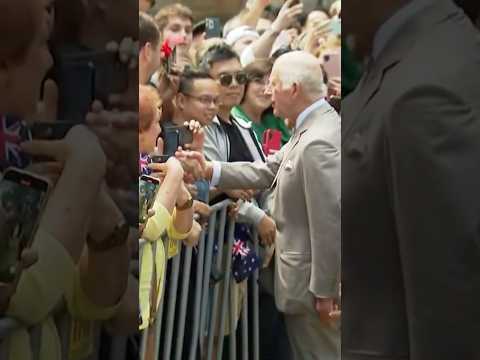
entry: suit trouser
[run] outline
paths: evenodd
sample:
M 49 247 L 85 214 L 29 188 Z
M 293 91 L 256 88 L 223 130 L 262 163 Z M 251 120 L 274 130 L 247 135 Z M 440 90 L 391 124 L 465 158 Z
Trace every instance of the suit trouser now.
M 294 360 L 340 360 L 340 353 L 341 349 L 340 342 L 340 334 L 339 323 L 326 325 L 321 322 L 318 315 L 312 312 L 308 314 L 294 315 L 285 314 L 285 320 L 289 339 L 292 350 Z

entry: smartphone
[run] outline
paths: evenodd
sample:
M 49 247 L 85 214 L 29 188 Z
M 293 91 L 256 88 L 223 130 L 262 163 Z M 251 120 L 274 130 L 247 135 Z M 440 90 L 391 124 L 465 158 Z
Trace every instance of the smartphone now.
M 334 78 L 340 78 L 341 76 L 341 55 L 340 51 L 335 51 L 337 52 L 332 52 L 323 54 L 323 67 L 329 79 Z
M 281 142 L 282 134 L 279 130 L 273 129 L 268 129 L 264 132 L 263 137 L 263 150 L 265 155 L 270 155 L 281 149 Z
M 45 179 L 15 168 L 8 168 L 4 173 L 0 183 L 0 283 L 10 283 L 14 282 L 20 272 L 20 266 L 21 254 L 24 249 L 30 247 L 35 235 L 46 201 L 50 187 L 49 182 Z
M 148 210 L 153 206 L 155 199 L 157 193 L 160 185 L 159 179 L 146 175 L 142 175 L 139 180 L 139 223 L 143 224 L 147 222 L 148 216 Z
M 23 142 L 32 140 L 32 136 L 27 124 L 17 117 L 9 115 L 4 115 L 0 117 L 1 126 L 0 131 L 0 169 L 3 170 L 9 167 L 16 167 L 22 169 L 30 165 L 32 160 L 30 156 L 23 152 L 20 145 Z
M 220 18 L 216 17 L 207 17 L 205 21 L 205 31 L 206 35 L 205 37 L 206 39 L 215 38 L 222 38 L 222 29 L 221 25 Z
M 59 64 L 58 71 L 59 103 L 58 117 L 59 121 L 64 121 L 73 122 L 77 124 L 84 123 L 86 115 L 90 111 L 92 103 L 95 99 L 95 67 L 92 61 L 87 62 L 63 62 Z
M 78 123 L 66 121 L 56 121 L 58 122 L 46 123 L 34 123 L 31 127 L 31 132 L 33 139 L 44 140 L 56 140 L 63 139 L 67 133 L 71 128 Z
M 118 53 L 104 50 L 106 51 L 81 51 L 74 53 L 62 54 L 59 62 L 62 64 L 71 64 L 82 65 L 89 64 L 94 70 L 93 89 L 92 93 L 93 98 L 102 102 L 107 109 L 109 109 L 108 102 L 110 94 L 120 94 L 128 91 L 129 79 L 129 72 L 128 65 L 120 61 L 118 57 Z
M 164 144 L 163 154 L 168 157 L 173 156 L 179 147 L 183 147 L 187 144 L 191 144 L 193 141 L 193 133 L 187 127 L 183 126 L 163 126 L 161 136 L 162 136 Z

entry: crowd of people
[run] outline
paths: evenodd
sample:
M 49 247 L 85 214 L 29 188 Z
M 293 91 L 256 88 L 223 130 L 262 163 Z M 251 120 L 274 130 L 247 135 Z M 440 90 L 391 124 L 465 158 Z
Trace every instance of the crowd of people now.
M 279 238 L 285 238 L 284 219 L 280 216 L 273 176 L 269 184 L 219 186 L 205 171 L 210 162 L 269 164 L 270 157 L 281 154 L 295 138 L 298 115 L 310 105 L 324 99 L 331 103 L 318 104 L 336 124 L 340 102 L 340 1 L 306 14 L 301 4 L 291 0 L 275 8 L 269 1 L 250 1 L 241 12 L 224 24 L 213 19 L 198 19 L 187 6 L 179 4 L 152 8 L 153 2 L 139 0 L 140 14 L 132 2 L 22 0 L 14 3 L 0 0 L 0 28 L 3 34 L 18 34 L 22 36 L 3 38 L 0 50 L 2 93 L 0 100 L 1 119 L 26 131 L 13 145 L 22 159 L 2 157 L 2 171 L 13 166 L 46 180 L 50 188 L 31 246 L 20 250 L 15 282 L 0 284 L 0 313 L 3 318 L 13 318 L 20 324 L 3 339 L 10 359 L 60 359 L 62 355 L 61 332 L 57 329 L 59 315 L 68 314 L 69 352 L 79 357 L 91 355 L 99 329 L 103 335 L 133 335 L 137 339 L 128 348 L 134 358 L 139 355 L 138 331 L 152 327 L 168 276 L 169 260 L 181 250 L 180 243 L 195 248 L 209 219 L 211 205 L 231 198 L 230 216 L 236 218 L 235 239 L 256 265 L 244 274 L 241 261 L 232 261 L 232 296 L 239 305 L 248 294 L 246 283 L 256 269 L 261 268 L 261 320 L 263 349 L 283 359 L 303 351 L 295 329 L 305 320 L 285 321 L 274 305 L 273 281 Z M 336 322 L 338 298 L 338 252 L 340 237 L 334 230 L 330 255 L 332 277 L 326 283 L 315 275 L 301 288 L 300 301 L 329 327 L 323 350 L 338 357 L 338 327 L 329 324 Z M 139 180 L 146 176 L 160 183 L 151 207 L 139 219 Z M 189 139 L 179 154 L 170 137 L 173 128 Z M 316 274 L 324 259 L 316 258 L 300 265 Z M 263 247 L 257 255 L 252 247 L 252 233 L 257 231 Z M 334 160 L 326 159 L 325 166 L 339 170 L 338 153 L 333 145 Z M 332 211 L 338 213 L 339 194 L 331 188 Z M 32 328 L 37 335 L 39 353 L 32 354 Z M 285 301 L 292 284 L 276 290 Z M 283 338 L 286 349 L 272 347 L 273 339 Z M 304 253 L 310 252 L 309 234 L 301 234 L 305 241 Z M 313 204 L 304 204 L 297 207 L 313 212 Z M 317 233 L 314 219 L 310 219 L 312 233 Z M 102 341 L 100 351 L 108 351 L 108 344 Z M 227 325 L 226 337 L 236 335 Z M 317 324 L 305 324 L 316 332 Z M 162 239 L 167 239 L 169 246 L 164 249 Z M 314 157 L 316 149 L 305 149 Z
M 232 256 L 231 306 L 238 324 L 243 300 L 248 295 L 247 281 L 256 269 L 260 269 L 260 328 L 261 358 L 338 359 L 340 355 L 339 314 L 340 191 L 339 118 L 340 102 L 341 2 L 334 2 L 326 9 L 319 6 L 306 14 L 303 4 L 290 0 L 275 7 L 268 1 L 248 1 L 245 9 L 222 25 L 214 12 L 206 19 L 198 19 L 188 6 L 178 3 L 156 8 L 147 1 L 140 1 L 139 28 L 139 113 L 140 143 L 139 166 L 141 179 L 157 178 L 161 185 L 148 215 L 140 224 L 146 249 L 141 258 L 140 289 L 141 329 L 154 328 L 155 311 L 162 296 L 163 282 L 168 280 L 168 265 L 162 235 L 191 247 L 198 244 L 203 224 L 200 219 L 208 217 L 210 206 L 226 199 L 233 201 L 228 215 L 236 218 L 235 242 L 244 249 L 253 265 L 246 271 L 225 248 L 221 257 Z M 186 128 L 192 136 L 187 143 L 169 135 L 172 129 Z M 258 232 L 261 248 L 257 255 L 253 249 L 253 232 Z M 236 331 L 227 320 L 225 338 L 235 339 Z M 232 179 L 223 179 L 230 163 L 236 163 L 240 168 L 232 167 Z M 214 324 L 215 344 L 225 340 L 218 338 L 218 324 Z M 325 211 L 321 215 L 315 204 L 317 200 L 324 204 Z M 308 129 L 312 135 L 299 138 Z M 150 342 L 161 341 L 153 337 L 148 337 Z M 315 190 L 319 196 L 306 195 Z M 274 342 L 284 344 L 275 348 Z

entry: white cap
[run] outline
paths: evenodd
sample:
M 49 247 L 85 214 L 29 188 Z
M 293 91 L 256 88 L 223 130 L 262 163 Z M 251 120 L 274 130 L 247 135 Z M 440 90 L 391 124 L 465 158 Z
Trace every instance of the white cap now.
M 250 36 L 254 37 L 258 39 L 260 36 L 254 29 L 248 26 L 240 26 L 230 31 L 227 36 L 225 40 L 227 44 L 231 46 L 234 44 L 243 37 Z

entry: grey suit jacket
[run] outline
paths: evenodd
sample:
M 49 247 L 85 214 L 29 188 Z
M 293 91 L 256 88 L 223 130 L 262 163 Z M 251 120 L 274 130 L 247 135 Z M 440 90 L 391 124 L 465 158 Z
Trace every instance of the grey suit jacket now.
M 314 297 L 335 297 L 338 292 L 340 261 L 340 176 L 341 167 L 340 146 L 340 118 L 333 108 L 326 103 L 322 107 L 311 113 L 285 146 L 275 155 L 268 158 L 266 162 L 222 164 L 219 187 L 224 189 L 233 188 L 253 188 L 262 189 L 269 188 L 277 177 L 274 195 L 272 214 L 277 226 L 276 251 L 275 292 L 277 305 L 280 311 L 291 314 L 302 314 L 314 311 Z
M 356 91 L 343 102 L 342 127 L 342 359 L 349 360 L 381 359 L 386 360 L 408 359 L 413 360 L 480 360 L 479 336 L 480 332 L 480 54 L 480 35 L 461 11 L 448 0 L 437 0 L 406 23 L 394 36 L 360 83 Z

